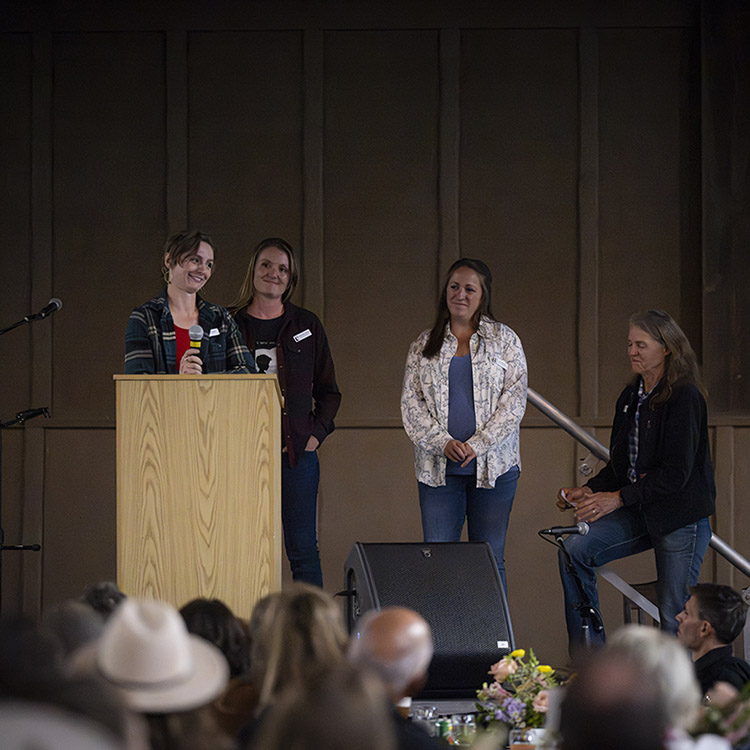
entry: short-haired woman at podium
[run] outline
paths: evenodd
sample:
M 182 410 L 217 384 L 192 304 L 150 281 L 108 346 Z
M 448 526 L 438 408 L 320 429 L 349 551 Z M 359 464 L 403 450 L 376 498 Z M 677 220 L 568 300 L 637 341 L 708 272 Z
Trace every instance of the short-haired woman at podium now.
M 253 359 L 244 345 L 236 323 L 224 307 L 204 301 L 198 293 L 212 275 L 214 264 L 214 250 L 211 239 L 201 232 L 194 230 L 180 232 L 170 237 L 164 247 L 162 265 L 166 288 L 161 294 L 135 309 L 130 317 L 126 333 L 125 369 L 127 374 L 153 374 L 248 373 L 256 371 Z
M 334 365 L 323 325 L 314 313 L 292 304 L 290 300 L 298 280 L 298 270 L 292 247 L 282 238 L 267 238 L 258 244 L 251 255 L 246 275 L 237 299 L 230 307 L 249 350 L 253 353 L 259 373 L 276 373 L 284 399 L 282 415 L 282 518 L 285 546 L 294 580 L 322 586 L 322 574 L 319 555 L 316 523 L 319 474 L 317 448 L 334 429 L 334 421 L 341 399 L 335 376 Z

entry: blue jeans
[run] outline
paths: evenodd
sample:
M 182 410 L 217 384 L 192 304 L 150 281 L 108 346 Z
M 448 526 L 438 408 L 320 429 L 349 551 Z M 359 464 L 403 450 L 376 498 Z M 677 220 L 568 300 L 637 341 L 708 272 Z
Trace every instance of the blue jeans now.
M 476 475 L 446 475 L 446 485 L 437 487 L 431 487 L 419 481 L 418 485 L 424 542 L 460 542 L 464 521 L 468 522 L 468 541 L 484 541 L 490 543 L 503 585 L 507 594 L 504 552 L 507 529 L 519 473 L 518 467 L 514 467 L 497 478 L 494 489 L 476 488 Z
M 294 581 L 301 581 L 322 587 L 323 583 L 317 539 L 317 500 L 320 471 L 317 451 L 305 451 L 301 455 L 296 466 L 290 467 L 287 453 L 282 453 L 282 469 L 281 473 L 282 495 L 282 518 L 285 546 Z
M 711 536 L 710 522 L 705 518 L 662 536 L 650 536 L 641 513 L 625 508 L 621 508 L 590 524 L 590 531 L 586 536 L 570 535 L 563 543 L 583 584 L 589 603 L 598 609 L 599 603 L 594 568 L 650 549 L 654 550 L 657 574 L 657 598 L 662 630 L 675 634 L 678 626 L 676 618 L 689 596 L 688 587 L 697 583 L 702 561 Z M 576 608 L 581 598 L 573 576 L 566 569 L 563 553 L 559 552 L 560 573 L 564 592 L 566 620 L 570 649 L 574 650 L 582 644 L 582 620 Z M 597 634 L 591 630 L 591 643 L 605 642 L 604 632 Z

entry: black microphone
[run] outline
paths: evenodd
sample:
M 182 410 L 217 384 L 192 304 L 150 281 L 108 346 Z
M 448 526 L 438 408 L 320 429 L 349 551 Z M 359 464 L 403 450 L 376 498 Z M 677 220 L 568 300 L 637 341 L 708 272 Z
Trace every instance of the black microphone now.
M 27 316 L 24 320 L 27 321 L 33 321 L 42 319 L 62 308 L 63 302 L 58 298 L 52 298 L 46 306 L 37 314 Z
M 50 418 L 49 407 L 43 407 L 41 408 L 33 408 L 22 411 L 16 414 L 16 419 L 22 423 L 27 420 L 40 416 L 44 416 L 46 418 Z
M 564 534 L 574 534 L 585 535 L 589 533 L 590 527 L 588 523 L 582 521 L 574 526 L 567 526 L 565 527 L 561 526 L 545 529 L 538 532 L 540 534 L 549 534 L 557 536 Z

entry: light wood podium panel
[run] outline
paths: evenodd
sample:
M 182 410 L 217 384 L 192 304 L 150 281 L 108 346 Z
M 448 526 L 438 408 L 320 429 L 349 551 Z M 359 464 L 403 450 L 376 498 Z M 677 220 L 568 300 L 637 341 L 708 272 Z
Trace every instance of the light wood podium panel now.
M 160 599 L 179 607 L 197 596 L 222 599 L 238 616 L 248 617 L 256 600 L 281 586 L 281 438 L 280 393 L 275 375 L 219 375 L 116 375 L 117 455 L 117 558 L 118 586 L 129 595 Z

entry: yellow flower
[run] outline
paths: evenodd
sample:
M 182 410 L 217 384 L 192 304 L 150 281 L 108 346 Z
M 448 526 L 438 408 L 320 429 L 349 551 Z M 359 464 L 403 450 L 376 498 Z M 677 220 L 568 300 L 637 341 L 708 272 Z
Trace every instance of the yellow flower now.
M 526 653 L 524 649 L 517 649 L 513 651 L 508 655 L 512 658 L 522 658 L 526 655 L 524 654 Z
M 545 674 L 550 674 L 554 671 L 553 670 L 549 665 L 541 665 L 537 668 L 539 672 Z

